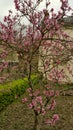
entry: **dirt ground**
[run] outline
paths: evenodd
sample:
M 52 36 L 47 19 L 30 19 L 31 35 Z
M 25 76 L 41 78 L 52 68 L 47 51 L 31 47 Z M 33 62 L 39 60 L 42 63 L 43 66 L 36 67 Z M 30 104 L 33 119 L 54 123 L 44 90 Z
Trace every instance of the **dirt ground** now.
M 0 130 L 32 130 L 34 122 L 34 116 L 33 112 L 26 107 L 26 105 L 21 103 L 21 98 L 19 99 L 15 102 L 10 105 L 4 110 L 0 112 Z M 41 130 L 73 130 L 73 96 L 65 95 L 65 96 L 63 95 L 61 96 L 60 96 L 55 100 L 57 100 L 57 104 L 56 109 L 52 112 L 56 114 L 57 113 L 59 114 L 60 118 L 60 119 L 55 126 L 51 127 L 49 125 L 45 125 L 44 122 L 41 127 Z

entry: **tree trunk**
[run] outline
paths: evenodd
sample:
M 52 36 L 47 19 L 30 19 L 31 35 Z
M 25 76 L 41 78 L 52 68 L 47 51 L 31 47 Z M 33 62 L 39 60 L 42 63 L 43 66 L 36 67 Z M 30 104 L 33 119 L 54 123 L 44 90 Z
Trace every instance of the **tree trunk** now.
M 34 123 L 33 130 L 38 130 L 38 119 L 37 115 L 35 115 L 35 119 Z

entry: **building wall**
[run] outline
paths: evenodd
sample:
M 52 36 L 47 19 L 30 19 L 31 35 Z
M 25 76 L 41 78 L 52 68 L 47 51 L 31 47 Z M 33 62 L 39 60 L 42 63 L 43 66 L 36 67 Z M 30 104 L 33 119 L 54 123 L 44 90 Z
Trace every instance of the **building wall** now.
M 70 72 L 72 69 L 72 74 L 70 73 L 69 72 L 66 65 L 64 67 L 65 73 L 67 77 L 66 82 L 70 82 L 73 83 L 73 57 L 72 60 L 69 60 L 71 61 L 67 63 L 69 63 L 71 68 L 70 67 Z M 64 31 L 72 38 L 73 38 L 73 27 L 67 27 L 67 29 L 66 27 Z
M 65 71 L 63 73 L 65 77 L 66 78 L 62 78 L 61 81 L 61 82 L 66 83 L 64 82 L 73 83 L 73 70 L 72 72 L 73 66 L 73 58 L 67 63 L 71 66 L 69 71 L 66 63 L 62 65 L 59 65 L 58 68 L 60 71 L 63 67 L 63 71 Z M 43 64 L 43 62 L 45 58 L 45 53 L 47 53 L 43 51 L 41 47 L 40 49 L 40 53 L 44 52 L 43 53 L 44 56 L 43 57 L 39 56 L 39 60 L 38 67 L 39 71 L 43 73 L 44 77 L 45 76 Z M 71 27 L 67 27 L 65 28 L 64 29 L 64 30 L 69 36 L 73 38 L 73 28 Z M 46 59 L 48 59 L 48 62 L 49 60 L 51 57 L 52 56 L 48 57 L 47 55 Z M 53 65 L 52 64 L 52 61 L 49 62 L 51 62 L 50 65 L 50 69 Z M 49 70 L 47 73 L 47 75 L 51 72 Z M 47 54 L 49 54 L 49 49 L 48 52 Z M 72 74 L 71 75 L 71 73 L 72 73 Z M 47 76 L 47 77 L 48 77 L 49 76 Z

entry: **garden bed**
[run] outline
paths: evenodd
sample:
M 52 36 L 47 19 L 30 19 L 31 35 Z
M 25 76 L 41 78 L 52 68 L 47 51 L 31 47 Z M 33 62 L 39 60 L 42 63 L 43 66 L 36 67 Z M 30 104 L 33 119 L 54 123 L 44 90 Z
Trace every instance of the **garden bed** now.
M 0 111 L 4 109 L 6 106 L 10 104 L 23 94 L 25 93 L 26 88 L 28 88 L 29 87 L 27 78 L 22 79 L 16 80 L 5 85 L 0 85 Z M 31 77 L 34 83 L 35 83 L 39 80 L 38 79 L 36 75 L 32 75 L 32 77 Z

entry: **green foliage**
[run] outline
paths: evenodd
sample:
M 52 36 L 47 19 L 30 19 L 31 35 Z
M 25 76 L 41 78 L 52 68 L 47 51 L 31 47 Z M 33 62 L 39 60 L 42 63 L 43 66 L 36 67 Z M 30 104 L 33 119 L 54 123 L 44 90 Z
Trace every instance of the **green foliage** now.
M 2 110 L 8 105 L 14 101 L 24 93 L 27 87 L 29 87 L 27 78 L 23 78 L 25 79 L 20 79 L 9 83 L 5 85 L 0 85 L 0 112 Z M 31 77 L 34 84 L 36 84 L 37 80 L 38 82 L 37 76 L 33 75 L 31 76 L 33 77 Z

